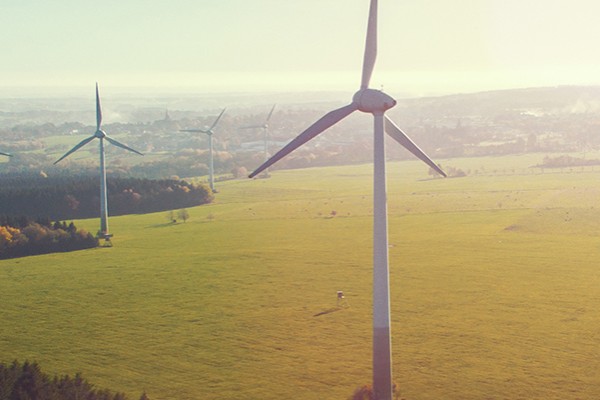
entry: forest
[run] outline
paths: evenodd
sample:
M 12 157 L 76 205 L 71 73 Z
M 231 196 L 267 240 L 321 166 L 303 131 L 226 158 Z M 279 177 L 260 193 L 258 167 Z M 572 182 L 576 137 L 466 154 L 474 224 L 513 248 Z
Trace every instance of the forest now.
M 38 219 L 34 221 L 26 217 L 14 218 L 0 215 L 0 259 L 4 259 L 57 252 L 64 252 L 92 248 L 98 246 L 98 239 L 83 229 L 78 229 L 73 223 L 57 222 L 52 223 L 49 219 Z
M 99 215 L 100 202 L 98 177 L 92 176 L 61 176 L 51 177 L 29 174 L 5 176 L 0 191 L 0 215 L 13 216 L 25 215 L 32 218 L 43 217 L 54 220 L 93 218 Z M 180 180 L 169 179 L 157 180 L 130 178 L 107 178 L 109 215 L 138 214 L 190 207 L 208 203 L 213 200 L 213 195 L 208 187 L 203 184 L 193 184 Z

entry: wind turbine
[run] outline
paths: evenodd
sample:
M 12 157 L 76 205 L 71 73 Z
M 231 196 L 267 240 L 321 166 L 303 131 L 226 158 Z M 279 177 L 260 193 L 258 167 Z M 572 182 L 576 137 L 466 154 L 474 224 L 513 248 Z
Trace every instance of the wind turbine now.
M 389 281 L 387 212 L 386 191 L 385 150 L 384 133 L 386 133 L 421 160 L 443 176 L 447 175 L 384 113 L 397 103 L 393 98 L 379 90 L 369 88 L 370 79 L 374 68 L 377 50 L 377 16 L 378 0 L 371 0 L 360 90 L 356 92 L 350 104 L 330 112 L 316 122 L 285 146 L 266 162 L 248 176 L 252 178 L 285 156 L 357 110 L 372 114 L 374 118 L 374 183 L 373 188 L 374 204 L 373 261 L 373 390 L 375 400 L 392 400 L 392 380 Z
M 271 117 L 276 106 L 276 104 L 274 104 L 266 119 L 264 123 L 259 125 L 253 125 L 241 127 L 238 129 L 263 129 L 264 137 L 264 157 L 266 163 L 269 158 L 268 143 L 268 131 L 269 125 L 268 123 Z
M 101 129 L 102 119 L 102 113 L 98 89 L 98 85 L 96 82 L 96 115 L 97 125 L 96 132 L 91 136 L 82 141 L 53 163 L 56 164 L 71 154 L 87 144 L 96 138 L 99 139 L 100 173 L 100 216 L 101 222 L 98 237 L 103 238 L 107 241 L 112 237 L 108 230 L 108 219 L 107 196 L 106 173 L 105 163 L 104 140 L 116 146 L 143 156 L 143 154 L 125 145 L 110 137 Z
M 215 128 L 224 113 L 226 109 L 223 109 L 210 128 L 200 129 L 189 129 L 179 130 L 182 132 L 199 132 L 207 134 L 209 139 L 209 185 L 212 192 L 216 192 L 214 186 L 214 173 L 213 150 L 213 141 L 212 136 L 214 133 L 213 129 Z

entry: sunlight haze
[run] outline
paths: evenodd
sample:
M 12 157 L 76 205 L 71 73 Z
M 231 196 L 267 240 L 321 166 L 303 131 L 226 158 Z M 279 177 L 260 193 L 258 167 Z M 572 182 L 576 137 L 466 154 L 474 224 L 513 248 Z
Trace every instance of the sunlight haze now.
M 5 91 L 21 87 L 30 88 L 87 87 L 97 80 L 107 87 L 156 88 L 211 92 L 341 90 L 352 92 L 358 88 L 363 54 L 368 2 L 361 0 L 304 0 L 300 2 L 267 0 L 248 1 L 244 0 L 145 2 L 136 0 L 96 3 L 61 0 L 51 2 L 4 0 L 1 5 L 0 48 L 4 56 L 0 69 L 0 87 Z M 382 0 L 380 4 L 379 51 L 372 86 L 397 94 L 421 95 L 533 86 L 584 84 L 599 84 L 600 56 L 595 49 L 600 27 L 595 20 L 600 10 L 598 3 L 590 0 L 547 0 L 517 1 L 467 0 L 459 3 L 442 0 L 431 0 L 418 2 Z

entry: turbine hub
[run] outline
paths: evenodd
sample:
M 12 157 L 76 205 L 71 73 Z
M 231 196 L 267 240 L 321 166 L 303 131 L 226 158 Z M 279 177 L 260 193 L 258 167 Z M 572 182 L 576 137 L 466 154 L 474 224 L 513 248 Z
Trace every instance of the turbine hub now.
M 396 100 L 379 90 L 370 89 L 362 89 L 355 93 L 353 97 L 353 101 L 361 112 L 372 113 L 380 112 L 382 113 L 396 105 Z
M 97 138 L 102 138 L 106 137 L 106 133 L 100 129 L 96 131 L 94 135 Z

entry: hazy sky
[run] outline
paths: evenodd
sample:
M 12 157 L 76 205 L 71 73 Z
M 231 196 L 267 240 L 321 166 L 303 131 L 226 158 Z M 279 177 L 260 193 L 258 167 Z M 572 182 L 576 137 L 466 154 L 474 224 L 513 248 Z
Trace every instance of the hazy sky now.
M 96 80 L 106 87 L 176 87 L 205 92 L 320 90 L 341 90 L 353 92 L 359 85 L 369 0 L 105 0 L 100 2 L 84 0 L 0 0 L 0 90 L 10 87 L 80 86 L 90 88 Z M 379 53 L 371 87 L 384 87 L 389 94 L 409 92 L 415 94 L 459 92 L 512 87 L 570 84 L 600 84 L 600 25 L 597 21 L 600 5 L 597 0 L 379 0 Z

